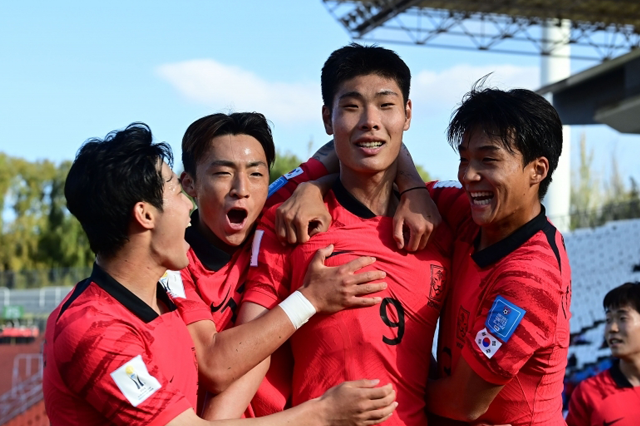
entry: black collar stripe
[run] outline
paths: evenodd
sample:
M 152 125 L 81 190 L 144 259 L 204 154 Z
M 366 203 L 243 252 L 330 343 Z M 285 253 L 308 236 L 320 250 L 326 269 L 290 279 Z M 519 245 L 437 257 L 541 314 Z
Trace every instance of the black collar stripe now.
M 341 206 L 351 213 L 361 218 L 366 219 L 376 218 L 376 215 L 372 211 L 358 200 L 350 193 L 346 190 L 339 177 L 334 184 L 332 189 L 337 200 Z
M 90 278 L 87 278 L 76 285 L 72 294 L 62 306 L 56 319 L 56 323 L 61 316 L 68 308 L 89 286 L 92 282 Z
M 197 209 L 191 214 L 191 226 L 186 229 L 185 238 L 204 267 L 211 271 L 217 271 L 230 262 L 232 256 L 223 250 L 218 248 L 212 244 L 198 231 L 197 226 L 199 218 Z
M 472 258 L 480 268 L 484 268 L 495 263 L 509 255 L 533 237 L 538 231 L 544 231 L 548 238 L 551 233 L 553 233 L 553 242 L 552 249 L 555 245 L 554 251 L 559 261 L 559 253 L 555 241 L 555 229 L 547 220 L 544 206 L 541 206 L 541 211 L 537 216 L 504 239 L 488 247 L 473 254 Z M 480 239 L 480 232 L 476 238 Z M 550 228 L 546 232 L 545 228 Z
M 129 290 L 109 275 L 101 268 L 95 263 L 90 280 L 94 282 L 135 315 L 147 324 L 159 317 L 158 313 Z M 157 283 L 157 298 L 164 302 L 169 311 L 173 311 L 177 309 L 175 304 L 169 298 L 161 284 Z
M 614 359 L 610 371 L 611 376 L 616 384 L 617 387 L 622 388 L 633 388 L 633 386 L 622 372 L 619 365 L 620 361 L 619 359 Z
M 546 237 L 548 242 L 554 253 L 559 267 L 561 273 L 562 271 L 562 266 L 561 262 L 560 253 L 555 239 L 557 230 L 551 223 L 547 221 L 543 231 Z

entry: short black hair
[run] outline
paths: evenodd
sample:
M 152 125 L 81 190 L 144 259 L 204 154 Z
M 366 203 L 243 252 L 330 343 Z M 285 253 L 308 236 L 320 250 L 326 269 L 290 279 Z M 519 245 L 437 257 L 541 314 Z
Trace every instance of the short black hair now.
M 264 115 L 256 112 L 238 112 L 230 114 L 218 113 L 202 117 L 191 124 L 186 131 L 182 140 L 182 159 L 184 170 L 195 180 L 197 163 L 205 156 L 210 148 L 210 141 L 219 136 L 244 134 L 253 137 L 260 143 L 264 150 L 269 168 L 271 167 L 275 159 L 275 147 L 271 130 L 268 122 Z
M 513 153 L 515 148 L 523 155 L 523 166 L 540 157 L 546 157 L 549 163 L 548 176 L 540 183 L 538 195 L 542 201 L 552 180 L 552 175 L 557 167 L 562 148 L 562 123 L 556 110 L 545 98 L 529 90 L 523 89 L 516 89 L 505 91 L 494 88 L 482 88 L 486 76 L 474 84 L 471 91 L 467 93 L 458 109 L 453 114 L 446 133 L 450 144 L 456 151 L 470 131 L 482 130 L 488 135 L 498 137 L 504 147 Z
M 129 239 L 128 231 L 133 209 L 136 203 L 144 200 L 162 211 L 164 183 L 161 165 L 163 161 L 172 166 L 173 158 L 170 146 L 165 143 L 153 143 L 151 129 L 145 123 L 132 123 L 123 130 L 110 132 L 103 140 L 96 138 L 88 139 L 79 150 L 67 176 L 64 189 L 68 210 L 78 219 L 87 235 L 91 248 L 96 254 L 110 258 L 117 253 Z
M 374 45 L 368 46 L 353 43 L 332 52 L 322 68 L 321 81 L 322 94 L 324 105 L 331 111 L 335 95 L 343 82 L 359 76 L 375 74 L 395 81 L 401 90 L 404 104 L 409 100 L 411 74 L 407 65 L 394 51 Z
M 613 310 L 628 306 L 640 313 L 640 282 L 628 282 L 609 291 L 604 297 L 603 304 L 605 311 Z

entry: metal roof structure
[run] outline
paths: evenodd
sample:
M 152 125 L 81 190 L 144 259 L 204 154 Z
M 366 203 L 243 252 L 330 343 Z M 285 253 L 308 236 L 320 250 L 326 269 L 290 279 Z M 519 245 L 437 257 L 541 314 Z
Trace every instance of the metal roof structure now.
M 536 91 L 540 94 L 553 93 L 553 105 L 557 110 L 563 122 L 568 125 L 581 124 L 606 124 L 620 132 L 640 134 L 640 67 L 640 48 L 629 53 L 593 67 L 555 83 L 542 87 Z
M 541 27 L 550 21 L 559 23 L 569 19 L 571 27 L 570 36 L 559 44 L 569 43 L 571 47 L 571 57 L 575 59 L 608 60 L 625 53 L 640 46 L 640 1 L 635 0 L 372 0 L 323 0 L 327 9 L 346 29 L 352 38 L 365 41 L 424 45 L 457 49 L 486 50 L 509 53 L 540 55 L 553 55 L 557 44 L 551 43 L 543 38 Z

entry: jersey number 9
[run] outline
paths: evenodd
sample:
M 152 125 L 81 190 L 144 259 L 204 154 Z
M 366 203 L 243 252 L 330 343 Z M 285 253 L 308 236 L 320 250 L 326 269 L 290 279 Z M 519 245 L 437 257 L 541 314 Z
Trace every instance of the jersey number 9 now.
M 400 302 L 396 299 L 387 297 L 388 298 L 384 298 L 380 306 L 380 315 L 383 322 L 391 328 L 398 328 L 397 337 L 393 339 L 383 336 L 382 338 L 383 342 L 389 345 L 398 345 L 402 340 L 405 329 L 405 315 L 404 310 Z M 390 317 L 390 315 L 397 317 L 398 321 L 393 321 Z

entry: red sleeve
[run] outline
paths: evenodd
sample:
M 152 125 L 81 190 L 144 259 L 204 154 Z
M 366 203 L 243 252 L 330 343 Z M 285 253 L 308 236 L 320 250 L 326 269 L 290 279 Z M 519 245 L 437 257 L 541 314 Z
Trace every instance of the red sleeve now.
M 62 363 L 57 365 L 61 379 L 70 390 L 84 399 L 115 425 L 130 426 L 163 426 L 181 413 L 192 407 L 188 400 L 176 386 L 164 376 L 158 365 L 154 362 L 153 354 L 148 352 L 142 338 L 132 326 L 113 318 L 108 328 L 100 328 L 99 344 L 96 344 L 96 336 L 81 327 L 67 327 L 56 339 L 56 360 L 69 358 L 60 355 L 73 353 L 73 363 Z M 126 397 L 123 388 L 130 393 Z
M 450 227 L 454 235 L 457 235 L 460 226 L 466 219 L 470 217 L 470 208 L 468 199 L 459 182 L 455 181 L 435 181 L 427 183 L 427 187 L 431 196 L 444 220 Z
M 271 309 L 288 296 L 291 292 L 291 275 L 292 268 L 289 255 L 293 248 L 292 246 L 283 246 L 276 238 L 274 223 L 276 205 L 271 208 L 264 213 L 256 230 L 254 236 L 250 266 L 247 279 L 247 286 L 243 298 L 243 302 L 253 302 L 266 308 Z
M 303 163 L 297 168 L 290 172 L 280 177 L 270 184 L 269 189 L 268 198 L 265 204 L 265 209 L 277 204 L 286 201 L 293 193 L 299 184 L 307 181 L 314 180 L 327 175 L 327 170 L 323 163 L 311 157 L 307 162 Z
M 190 270 L 188 267 L 181 270 L 180 274 L 185 296 L 184 298 L 174 297 L 174 301 L 184 322 L 187 325 L 204 320 L 212 320 L 212 316 L 210 308 L 204 301 L 198 292 Z M 190 258 L 190 263 L 194 260 Z
M 586 386 L 586 382 L 581 382 L 574 390 L 570 399 L 566 421 L 568 426 L 587 426 L 591 425 L 592 402 L 588 396 L 588 392 L 585 391 Z
M 556 336 L 556 327 L 562 295 L 559 282 L 561 278 L 557 270 L 547 269 L 538 261 L 533 262 L 522 259 L 512 258 L 504 261 L 487 279 L 488 290 L 481 303 L 474 322 L 467 335 L 462 355 L 474 371 L 485 380 L 491 383 L 502 385 L 512 379 L 535 353 L 544 348 L 550 347 Z M 498 324 L 507 324 L 508 328 L 496 332 L 494 328 Z M 515 318 L 520 320 L 511 327 L 508 318 Z M 501 312 L 509 312 L 506 318 Z M 488 331 L 489 335 L 481 334 Z

